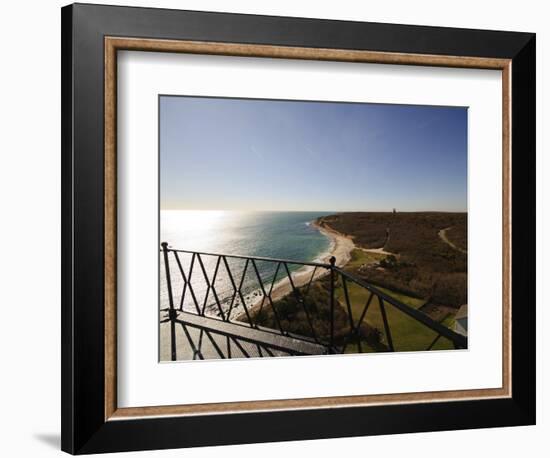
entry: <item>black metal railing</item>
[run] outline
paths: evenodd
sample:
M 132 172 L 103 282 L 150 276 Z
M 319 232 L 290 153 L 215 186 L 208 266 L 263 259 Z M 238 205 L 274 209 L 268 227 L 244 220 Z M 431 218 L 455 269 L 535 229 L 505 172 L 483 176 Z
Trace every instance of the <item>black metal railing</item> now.
M 333 257 L 329 263 L 311 262 L 182 250 L 170 248 L 167 243 L 161 243 L 164 294 L 161 294 L 161 323 L 169 324 L 170 359 L 178 360 L 178 327 L 192 358 L 222 358 L 264 356 L 356 353 L 377 351 L 428 350 L 439 348 L 467 348 L 467 337 L 457 333 L 418 310 L 401 302 L 377 287 L 337 266 Z M 407 329 L 408 341 L 400 349 L 399 334 L 403 334 L 403 329 Z

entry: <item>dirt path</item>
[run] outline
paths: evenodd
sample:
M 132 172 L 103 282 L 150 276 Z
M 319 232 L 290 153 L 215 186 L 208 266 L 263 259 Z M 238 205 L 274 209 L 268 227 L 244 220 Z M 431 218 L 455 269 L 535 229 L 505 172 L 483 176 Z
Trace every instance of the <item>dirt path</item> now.
M 463 248 L 458 247 L 447 238 L 446 233 L 446 232 L 452 228 L 452 226 L 447 228 L 446 228 L 439 231 L 438 234 L 442 241 L 449 245 L 452 248 L 464 254 L 467 254 L 467 251 L 462 249 Z
M 382 248 L 370 249 L 367 248 L 355 247 L 365 252 L 372 253 L 374 253 L 386 255 L 392 255 L 396 257 L 398 257 L 398 255 L 397 254 L 386 251 L 385 251 L 383 247 Z
M 322 233 L 324 230 L 326 235 L 336 237 L 336 240 L 349 240 L 351 243 L 351 250 L 347 249 L 347 256 L 344 260 L 344 262 L 338 263 L 336 264 L 340 267 L 345 266 L 350 259 L 351 251 L 354 249 L 358 249 L 365 252 L 370 253 L 374 253 L 386 255 L 392 255 L 398 258 L 398 255 L 385 250 L 385 246 L 387 245 L 390 235 L 388 231 L 384 244 L 381 248 L 366 248 L 360 247 L 354 244 L 352 237 L 341 233 L 332 228 L 326 224 L 322 226 L 314 224 Z M 338 262 L 338 256 L 337 259 Z

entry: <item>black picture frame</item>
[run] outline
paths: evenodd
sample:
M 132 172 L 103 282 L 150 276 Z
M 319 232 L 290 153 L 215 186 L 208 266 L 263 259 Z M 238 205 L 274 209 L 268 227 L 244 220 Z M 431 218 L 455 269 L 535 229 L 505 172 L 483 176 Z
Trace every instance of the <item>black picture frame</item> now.
M 535 106 L 535 34 L 357 22 L 79 4 L 62 7 L 62 409 L 62 450 L 76 454 L 356 436 L 535 424 L 535 254 Z M 511 398 L 419 403 L 245 413 L 105 420 L 104 225 L 104 36 L 204 41 L 439 55 L 511 59 L 512 155 L 512 350 L 511 354 L 512 394 Z

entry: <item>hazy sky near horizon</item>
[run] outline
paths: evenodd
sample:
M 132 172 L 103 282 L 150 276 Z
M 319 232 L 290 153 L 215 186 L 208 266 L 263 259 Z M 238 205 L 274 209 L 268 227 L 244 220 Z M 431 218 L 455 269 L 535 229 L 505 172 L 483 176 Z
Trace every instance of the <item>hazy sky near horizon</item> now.
M 399 211 L 467 211 L 467 109 L 463 107 L 448 107 L 316 102 L 160 96 L 160 188 L 162 209 L 303 211 L 391 211 L 394 207 Z

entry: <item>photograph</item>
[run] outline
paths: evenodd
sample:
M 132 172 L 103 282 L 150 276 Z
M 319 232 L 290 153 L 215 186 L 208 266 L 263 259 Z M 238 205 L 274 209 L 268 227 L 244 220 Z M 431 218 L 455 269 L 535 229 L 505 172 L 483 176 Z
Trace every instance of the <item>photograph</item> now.
M 158 98 L 159 122 L 159 323 L 159 360 L 163 362 L 219 359 L 334 355 L 385 352 L 417 352 L 467 349 L 468 319 L 468 107 L 341 102 L 337 101 L 257 99 L 160 94 Z

